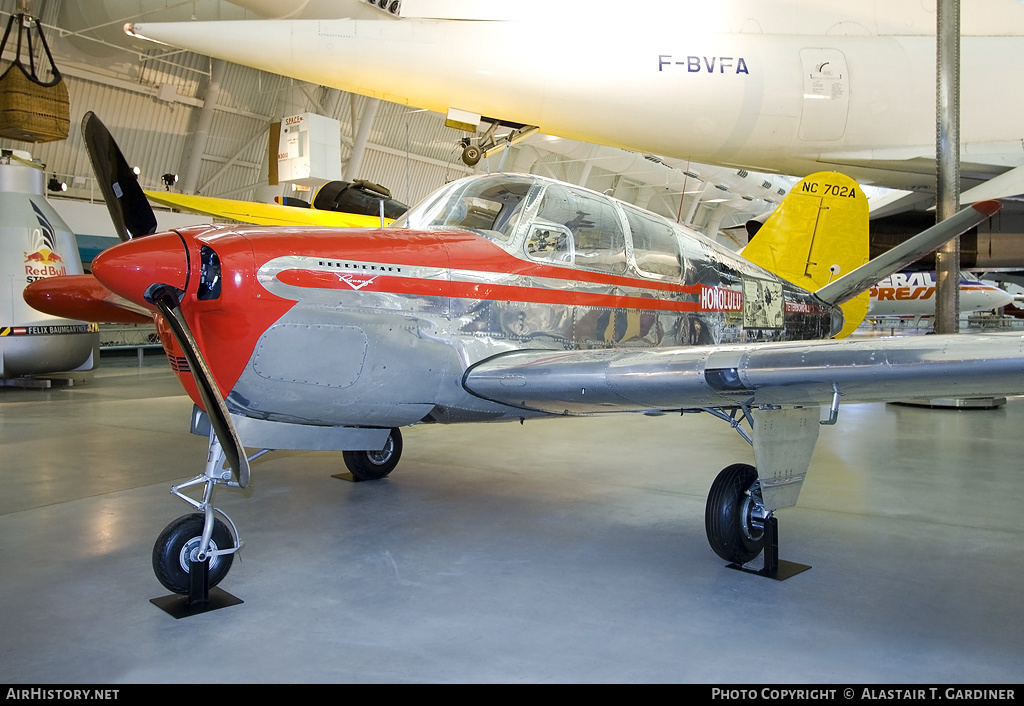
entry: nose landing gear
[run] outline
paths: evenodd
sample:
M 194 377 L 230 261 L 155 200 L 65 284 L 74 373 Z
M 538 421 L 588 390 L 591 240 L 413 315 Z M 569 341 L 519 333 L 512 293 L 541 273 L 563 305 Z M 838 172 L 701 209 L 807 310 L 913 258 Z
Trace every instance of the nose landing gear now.
M 172 493 L 194 507 L 198 512 L 182 516 L 170 523 L 160 534 L 154 546 L 152 558 L 154 572 L 157 578 L 173 594 L 150 601 L 177 619 L 242 603 L 240 599 L 216 587 L 230 570 L 234 556 L 244 544 L 238 539 L 237 528 L 228 516 L 211 505 L 212 492 L 217 485 L 240 487 L 231 477 L 231 471 L 224 469 L 225 455 L 217 436 L 211 432 L 208 458 L 204 474 L 171 489 Z M 198 485 L 204 486 L 202 500 L 195 500 L 180 491 Z

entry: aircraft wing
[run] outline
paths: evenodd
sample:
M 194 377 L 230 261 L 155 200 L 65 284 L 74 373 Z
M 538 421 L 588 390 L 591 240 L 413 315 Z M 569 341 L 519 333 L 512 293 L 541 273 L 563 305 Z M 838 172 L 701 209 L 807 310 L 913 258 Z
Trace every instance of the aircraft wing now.
M 91 274 L 50 277 L 34 281 L 24 290 L 23 297 L 30 306 L 39 311 L 60 317 L 99 323 L 123 323 L 128 324 L 151 323 L 154 317 L 150 311 L 112 292 Z
M 381 217 L 314 209 L 193 195 L 173 194 L 168 192 L 146 191 L 145 195 L 151 201 L 177 209 L 251 224 L 279 226 L 296 225 L 300 226 L 351 227 L 381 227 Z M 385 226 L 393 220 L 384 218 Z
M 750 401 L 751 405 L 831 405 L 837 392 L 841 402 L 874 402 L 918 398 L 999 396 L 1024 393 L 1024 336 L 1016 332 L 969 335 L 943 335 L 752 344 L 725 347 L 691 347 L 657 350 L 519 351 L 496 355 L 469 368 L 462 382 L 468 391 L 483 398 L 523 408 L 557 414 L 581 415 L 611 412 L 699 409 L 707 407 L 734 407 Z

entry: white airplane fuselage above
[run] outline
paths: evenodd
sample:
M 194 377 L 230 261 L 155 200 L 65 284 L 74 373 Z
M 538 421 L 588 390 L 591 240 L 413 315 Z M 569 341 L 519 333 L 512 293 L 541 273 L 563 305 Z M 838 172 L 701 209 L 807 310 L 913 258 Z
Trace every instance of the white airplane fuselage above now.
M 494 118 L 538 126 L 543 133 L 681 159 L 796 175 L 837 168 L 862 182 L 907 189 L 933 188 L 935 145 L 935 15 L 914 2 L 857 3 L 852 10 L 834 2 L 787 9 L 742 2 L 724 4 L 721 14 L 709 20 L 690 3 L 647 3 L 642 16 L 623 12 L 613 19 L 558 12 L 541 20 L 463 21 L 405 18 L 401 21 L 329 20 L 141 24 L 130 27 L 135 34 L 234 62 L 368 96 L 442 112 L 454 107 Z M 962 176 L 985 180 L 1024 163 L 1024 129 L 1017 118 L 1024 107 L 1024 98 L 1008 88 L 1024 79 L 1018 58 L 1024 53 L 1024 7 L 1009 0 L 981 0 L 965 3 L 961 31 L 961 110 Z M 777 15 L 802 14 L 801 21 L 782 22 Z

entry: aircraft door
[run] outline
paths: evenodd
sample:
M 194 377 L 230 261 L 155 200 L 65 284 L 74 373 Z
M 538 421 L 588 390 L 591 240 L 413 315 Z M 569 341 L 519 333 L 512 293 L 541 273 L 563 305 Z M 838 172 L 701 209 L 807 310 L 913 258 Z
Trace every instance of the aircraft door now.
M 833 48 L 805 48 L 800 51 L 803 80 L 803 100 L 799 131 L 799 139 L 810 142 L 839 140 L 844 136 L 849 110 L 849 73 L 844 53 Z

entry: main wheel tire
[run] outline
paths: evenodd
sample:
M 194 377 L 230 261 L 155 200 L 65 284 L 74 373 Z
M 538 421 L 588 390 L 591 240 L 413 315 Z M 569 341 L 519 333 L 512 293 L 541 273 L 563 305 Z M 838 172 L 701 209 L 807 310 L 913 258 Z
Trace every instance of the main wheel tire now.
M 392 428 L 387 441 L 383 449 L 379 451 L 343 451 L 343 457 L 346 467 L 358 481 L 377 480 L 386 477 L 397 465 L 401 457 L 403 446 L 402 436 L 399 428 Z
M 191 559 L 197 555 L 201 542 L 205 516 L 201 512 L 180 517 L 168 525 L 159 536 L 154 546 L 152 558 L 154 573 L 163 586 L 174 593 L 188 595 L 190 588 L 190 571 Z M 227 574 L 232 564 L 234 554 L 211 557 L 209 561 L 209 587 L 216 586 Z M 234 537 L 224 522 L 215 518 L 210 548 L 212 550 L 232 548 L 236 546 Z
M 750 496 L 749 492 L 757 480 L 756 468 L 748 464 L 739 463 L 728 466 L 719 473 L 711 487 L 706 504 L 705 523 L 709 544 L 718 556 L 727 561 L 742 565 L 752 560 L 762 551 L 764 544 L 763 524 L 756 520 L 752 514 L 756 503 Z

